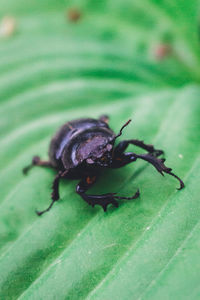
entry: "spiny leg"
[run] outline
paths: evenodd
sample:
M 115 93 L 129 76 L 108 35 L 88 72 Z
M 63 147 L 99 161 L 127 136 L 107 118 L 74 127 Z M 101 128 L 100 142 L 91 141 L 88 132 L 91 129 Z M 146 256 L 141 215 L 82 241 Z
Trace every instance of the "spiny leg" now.
M 184 183 L 183 182 L 178 176 L 171 172 L 173 170 L 170 168 L 166 167 L 164 163 L 165 159 L 160 159 L 156 157 L 152 154 L 151 153 L 143 154 L 140 155 L 132 152 L 129 152 L 125 153 L 119 154 L 114 157 L 113 156 L 113 161 L 111 167 L 114 168 L 119 168 L 124 166 L 132 162 L 137 160 L 139 158 L 144 160 L 148 162 L 153 165 L 160 174 L 163 175 L 166 173 L 174 177 L 179 180 L 180 186 L 179 190 L 183 188 L 184 187 Z
M 131 139 L 133 140 L 128 140 L 129 144 L 132 144 L 141 148 L 145 150 L 153 155 L 157 157 L 161 155 L 162 154 L 164 154 L 164 151 L 159 149 L 155 149 L 153 145 L 151 144 L 145 144 L 143 141 L 135 139 Z
M 133 140 L 125 140 L 120 142 L 116 147 L 114 151 L 115 155 L 123 153 L 125 151 L 129 144 L 131 144 L 141 148 L 147 151 L 153 155 L 157 157 L 164 153 L 164 151 L 162 150 L 155 149 L 153 145 L 149 144 L 145 144 L 143 141 L 135 139 L 131 139 Z
M 181 186 L 177 189 L 180 190 L 185 186 L 183 182 L 178 176 L 171 172 L 173 170 L 170 168 L 166 167 L 164 163 L 165 161 L 165 159 L 160 159 L 156 157 L 151 154 L 140 154 L 142 155 L 133 154 L 138 158 L 140 158 L 152 164 L 162 176 L 163 174 L 164 176 L 163 172 L 168 174 L 174 177 L 179 181 L 180 185 Z
M 39 156 L 34 156 L 32 159 L 32 163 L 29 165 L 23 168 L 23 170 L 22 170 L 25 175 L 35 166 L 48 167 L 53 168 L 53 167 L 50 161 L 45 161 L 41 160 Z
M 128 200 L 135 199 L 139 196 L 139 190 L 131 197 L 124 197 L 116 196 L 116 193 L 109 193 L 100 195 L 96 195 L 86 194 L 86 192 L 96 181 L 97 177 L 95 176 L 89 177 L 91 176 L 87 176 L 87 177 L 81 180 L 78 184 L 76 188 L 76 192 L 90 205 L 93 207 L 96 205 L 98 205 L 102 206 L 103 210 L 106 211 L 109 204 L 113 204 L 116 207 L 118 207 L 118 202 L 115 200 L 120 199 L 124 199 Z
M 44 213 L 50 210 L 54 203 L 54 202 L 58 201 L 60 197 L 59 196 L 59 182 L 63 174 L 64 173 L 60 172 L 55 176 L 52 186 L 52 190 L 53 189 L 51 196 L 52 201 L 51 202 L 48 208 L 42 211 L 36 211 L 37 215 L 40 216 Z

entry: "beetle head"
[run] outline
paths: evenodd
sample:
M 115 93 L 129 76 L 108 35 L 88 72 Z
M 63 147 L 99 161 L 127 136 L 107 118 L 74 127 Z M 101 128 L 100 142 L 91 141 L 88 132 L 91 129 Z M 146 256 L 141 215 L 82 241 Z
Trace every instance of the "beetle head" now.
M 100 132 L 92 132 L 90 131 L 85 134 L 83 139 L 74 145 L 72 152 L 72 161 L 74 166 L 76 166 L 81 163 L 83 162 L 87 164 L 88 165 L 95 167 L 99 166 L 102 167 L 109 167 L 112 165 L 113 155 L 113 149 L 116 138 L 117 138 L 122 134 L 122 130 L 129 124 L 131 120 L 130 120 L 124 124 L 117 135 L 111 135 L 113 136 Z
M 113 152 L 113 148 L 115 141 L 118 137 L 122 135 L 122 132 L 125 127 L 132 121 L 130 120 L 128 120 L 121 128 L 119 133 L 111 138 L 105 141 L 104 142 L 102 136 L 99 141 L 100 143 L 97 142 L 96 145 L 93 150 L 89 157 L 86 160 L 87 163 L 97 165 L 103 167 L 109 167 L 112 163 Z
M 109 167 L 112 162 L 112 153 L 113 145 L 110 143 L 106 143 L 102 144 L 97 146 L 98 147 L 93 148 L 93 150 L 89 156 L 86 160 L 87 164 L 93 165 L 91 164 L 93 164 L 97 166 L 104 167 Z

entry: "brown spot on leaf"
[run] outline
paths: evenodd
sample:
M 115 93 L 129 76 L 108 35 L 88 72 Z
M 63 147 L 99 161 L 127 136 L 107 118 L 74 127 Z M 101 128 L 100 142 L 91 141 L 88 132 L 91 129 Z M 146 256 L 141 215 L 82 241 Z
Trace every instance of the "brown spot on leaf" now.
M 4 16 L 0 23 L 0 37 L 9 37 L 13 35 L 15 33 L 16 29 L 16 21 L 14 17 L 9 16 L 5 16 L 5 18 Z
M 168 56 L 172 53 L 172 49 L 171 45 L 167 44 L 160 44 L 159 46 L 158 44 L 154 51 L 155 58 L 158 60 L 162 60 Z
M 81 17 L 81 13 L 78 9 L 74 8 L 72 8 L 68 10 L 67 13 L 67 17 L 70 22 L 72 22 L 76 23 Z

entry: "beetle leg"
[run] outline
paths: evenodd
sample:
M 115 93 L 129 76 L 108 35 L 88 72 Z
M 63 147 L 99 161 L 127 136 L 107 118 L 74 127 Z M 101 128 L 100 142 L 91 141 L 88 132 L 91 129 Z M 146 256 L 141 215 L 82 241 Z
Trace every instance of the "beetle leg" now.
M 29 165 L 23 168 L 23 173 L 26 174 L 28 173 L 30 169 L 33 169 L 31 168 L 35 166 L 48 167 L 53 168 L 53 167 L 50 161 L 45 161 L 41 160 L 39 156 L 34 156 L 32 160 L 32 163 Z
M 127 153 L 123 153 L 120 155 L 119 153 L 115 158 L 114 156 L 113 161 L 111 167 L 114 168 L 119 168 L 124 166 L 134 161 L 139 158 L 144 160 L 148 162 L 153 165 L 160 174 L 163 175 L 166 173 L 174 177 L 179 180 L 180 184 L 180 188 L 177 189 L 181 189 L 184 187 L 184 183 L 183 182 L 178 176 L 171 172 L 173 170 L 170 168 L 166 167 L 164 163 L 165 159 L 160 159 L 153 155 L 153 153 L 141 154 L 140 155 L 135 153 L 129 152 Z
M 177 189 L 180 190 L 185 187 L 183 182 L 178 176 L 171 172 L 173 170 L 170 168 L 166 167 L 164 163 L 165 161 L 165 159 L 160 159 L 156 157 L 151 154 L 147 153 L 149 154 L 140 154 L 142 155 L 133 154 L 137 157 L 135 158 L 140 158 L 152 164 L 157 170 L 161 175 L 165 175 L 163 174 L 166 173 L 174 177 L 179 181 L 180 185 L 181 186 Z
M 130 143 L 141 148 L 147 151 L 153 155 L 157 157 L 164 153 L 164 151 L 163 150 L 159 150 L 155 149 L 153 145 L 149 144 L 145 144 L 144 142 L 140 140 L 133 139 L 131 140 L 126 140 L 122 141 L 118 144 L 114 150 L 114 152 L 116 155 L 124 152 Z
M 128 200 L 135 199 L 139 196 L 139 190 L 131 197 L 124 197 L 116 196 L 116 193 L 109 193 L 100 195 L 96 195 L 86 194 L 86 192 L 96 181 L 96 176 L 92 177 L 89 176 L 84 179 L 81 180 L 78 184 L 76 188 L 76 191 L 87 203 L 93 207 L 96 205 L 98 205 L 102 206 L 103 210 L 106 211 L 109 204 L 113 204 L 116 207 L 118 207 L 118 204 L 117 199 L 124 199 Z
M 115 152 L 116 157 L 115 155 L 112 160 L 111 168 L 120 168 L 128 164 L 137 160 L 137 158 L 135 154 L 131 152 L 125 152 L 127 153 L 123 153 L 119 154 L 119 152 L 116 156 L 116 153 Z
M 36 211 L 37 215 L 40 216 L 44 213 L 50 210 L 54 203 L 54 202 L 58 201 L 60 197 L 59 196 L 59 182 L 63 174 L 63 172 L 59 172 L 55 177 L 53 182 L 52 187 L 53 190 L 51 196 L 52 201 L 47 209 L 46 209 L 42 211 Z

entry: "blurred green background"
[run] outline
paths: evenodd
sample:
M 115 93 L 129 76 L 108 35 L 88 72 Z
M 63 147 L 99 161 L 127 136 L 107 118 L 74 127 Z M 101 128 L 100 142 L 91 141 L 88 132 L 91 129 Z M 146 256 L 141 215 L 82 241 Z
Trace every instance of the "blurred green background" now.
M 65 1 L 1 0 L 0 15 L 0 245 L 0 299 L 161 299 L 200 299 L 200 257 L 200 206 L 199 201 L 200 187 L 199 183 L 200 171 L 200 80 L 199 1 L 175 0 L 95 0 Z M 54 171 L 34 168 L 28 177 L 23 176 L 21 170 L 35 154 L 47 159 L 48 145 L 51 137 L 60 125 L 69 120 L 79 117 L 97 117 L 101 114 L 110 114 L 110 126 L 117 132 L 123 123 L 131 118 L 133 122 L 125 129 L 123 138 L 138 138 L 165 150 L 167 165 L 185 181 L 186 188 L 180 192 L 176 190 L 178 183 L 168 176 L 163 177 L 144 162 L 138 162 L 116 171 L 108 171 L 93 189 L 94 193 L 117 192 L 121 195 L 131 195 L 139 188 L 142 196 L 135 201 L 121 201 L 118 210 L 110 206 L 106 214 L 100 207 L 90 208 L 75 192 L 76 181 L 61 182 L 61 198 L 51 211 L 40 218 L 35 213 L 36 208 L 42 211 L 50 202 L 51 185 L 54 175 Z

